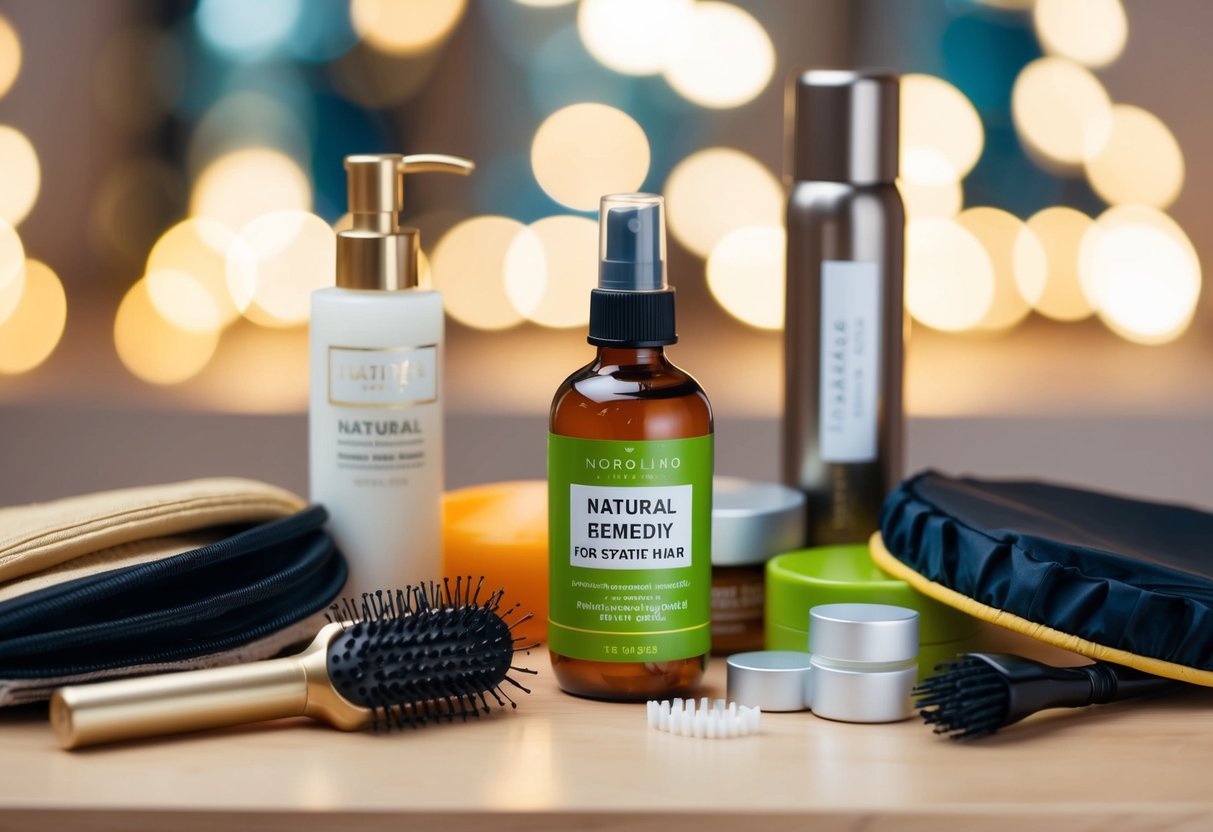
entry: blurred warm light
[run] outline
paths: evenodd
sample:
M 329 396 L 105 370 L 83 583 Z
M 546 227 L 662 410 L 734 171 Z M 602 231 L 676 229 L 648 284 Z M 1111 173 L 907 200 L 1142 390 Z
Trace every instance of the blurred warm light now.
M 219 330 L 224 324 L 217 304 L 205 285 L 191 274 L 173 270 L 158 270 L 147 273 L 144 277 L 149 297 L 159 314 L 172 324 L 186 330 L 206 332 Z
M 527 233 L 516 236 L 507 255 L 505 273 L 506 292 L 514 307 L 529 320 L 546 327 L 561 328 L 584 326 L 589 320 L 589 292 L 598 285 L 598 227 L 595 221 L 584 217 L 563 215 L 547 217 L 531 224 Z
M 0 322 L 6 320 L 16 307 L 22 294 L 24 284 L 25 254 L 22 242 L 16 231 L 7 221 L 0 219 Z
M 1107 92 L 1097 78 L 1088 70 L 1064 58 L 1044 57 L 1029 63 L 1017 77 L 1012 92 L 1012 112 L 1017 131 L 1027 147 L 1052 162 L 1067 166 L 1076 166 L 1082 163 L 1089 147 L 1098 145 L 1098 131 L 1105 124 L 1111 105 Z
M 187 187 L 179 167 L 157 158 L 135 157 L 119 163 L 106 171 L 90 207 L 88 232 L 91 245 L 96 252 L 109 260 L 113 268 L 137 274 L 158 237 L 165 229 L 166 221 L 183 214 L 187 199 Z
M 433 283 L 433 276 L 432 269 L 429 258 L 424 251 L 419 249 L 418 252 L 418 287 L 424 290 L 430 290 L 434 288 Z
M 203 410 L 236 413 L 301 413 L 307 409 L 309 377 L 308 334 L 306 328 L 269 330 L 239 322 L 224 333 L 217 350 L 207 366 L 179 395 Z
M 263 214 L 281 210 L 305 210 L 310 208 L 312 197 L 310 183 L 305 173 L 293 159 L 279 151 L 268 148 L 248 148 L 223 155 L 206 167 L 195 183 L 190 209 L 191 215 L 217 220 L 235 231 Z
M 114 324 L 114 338 L 118 356 L 126 368 L 137 377 L 152 384 L 169 385 L 182 382 L 201 372 L 213 355 L 219 340 L 218 330 L 194 331 L 182 329 L 168 321 L 159 313 L 150 296 L 145 281 L 141 280 L 132 286 L 120 304 Z
M 780 329 L 783 325 L 786 237 L 781 225 L 741 227 L 725 235 L 711 251 L 707 264 L 707 282 L 712 295 L 729 314 L 749 325 L 764 329 Z
M 754 99 L 769 83 L 775 68 L 775 50 L 767 31 L 749 12 L 728 3 L 708 1 L 695 3 L 689 16 L 682 24 L 684 32 L 668 31 L 668 36 L 677 38 L 664 69 L 664 76 L 676 92 L 693 103 L 712 108 L 737 107 Z
M 282 47 L 289 38 L 303 11 L 304 0 L 202 0 L 196 10 L 197 26 L 204 42 L 216 51 L 230 58 L 249 60 L 263 57 Z
M 219 157 L 251 146 L 271 148 L 293 160 L 305 160 L 310 156 L 312 138 L 304 124 L 281 98 L 267 93 L 247 90 L 226 95 L 208 109 L 191 131 L 187 152 L 187 165 L 191 173 L 196 174 Z
M 945 331 L 961 331 L 977 327 L 989 313 L 995 297 L 995 276 L 990 257 L 978 239 L 958 222 L 940 218 L 928 217 L 911 221 L 907 226 L 906 275 L 905 295 L 906 305 L 914 319 L 932 328 Z
M 765 166 L 747 154 L 731 148 L 717 147 L 699 151 L 687 157 L 672 170 L 663 190 L 667 208 L 666 217 L 670 232 L 688 249 L 706 258 L 725 234 L 740 227 L 779 225 L 782 218 L 784 198 L 781 183 Z
M 1128 25 L 1126 16 L 1120 0 L 1037 0 L 1034 9 L 1035 29 L 1045 52 L 1068 58 L 1089 67 L 1102 67 L 1114 61 L 1122 53 L 1127 39 Z
M 903 200 L 907 219 L 932 216 L 946 218 L 955 217 L 961 210 L 963 203 L 963 190 L 960 181 L 954 181 L 944 184 L 923 184 L 900 177 L 896 183 Z
M 673 42 L 687 27 L 694 0 L 582 0 L 578 13 L 577 26 L 583 43 L 592 56 L 605 66 L 618 72 L 635 75 L 647 75 L 659 72 L 664 68 L 671 54 Z
M 0 326 L 0 373 L 15 374 L 26 372 L 43 363 L 51 354 L 61 339 L 65 326 L 67 309 L 65 292 L 59 278 L 45 263 L 31 259 L 24 262 L 24 287 L 17 306 Z
M 122 29 L 107 41 L 97 57 L 92 74 L 93 97 L 98 109 L 116 126 L 132 132 L 153 128 L 166 115 L 181 95 L 185 78 L 184 58 L 177 40 L 162 30 L 143 26 Z
M 407 55 L 426 51 L 447 37 L 460 19 L 465 9 L 466 0 L 352 0 L 350 7 L 351 21 L 356 32 L 373 48 L 393 55 Z
M 506 291 L 505 280 L 506 257 L 515 239 L 525 232 L 525 226 L 516 220 L 501 216 L 477 216 L 459 223 L 444 234 L 432 250 L 431 271 L 434 288 L 441 291 L 447 315 L 464 324 L 482 330 L 500 330 L 519 324 L 524 318 L 512 305 Z
M 161 314 L 177 325 L 189 329 L 211 329 L 225 326 L 239 317 L 240 311 L 229 292 L 227 276 L 233 245 L 244 248 L 245 244 L 222 223 L 204 218 L 190 218 L 179 223 L 161 235 L 148 256 L 145 271 L 151 296 Z M 202 292 L 196 306 L 192 303 L 180 307 L 170 298 L 179 297 L 183 300 L 189 292 Z M 169 284 L 183 287 L 172 292 L 163 291 Z M 181 275 L 190 279 L 183 283 Z
M 1048 265 L 1045 251 L 1041 243 L 1020 219 L 1003 210 L 990 207 L 978 207 L 964 210 L 955 220 L 981 243 L 990 259 L 994 280 L 994 294 L 990 308 L 978 326 L 983 329 L 998 330 L 1010 328 L 1020 322 L 1031 310 L 1019 289 L 1020 283 L 1039 284 L 1046 279 Z
M 1088 289 L 1100 317 L 1113 331 L 1129 340 L 1144 344 L 1161 344 L 1177 339 L 1188 327 L 1196 310 L 1201 288 L 1201 267 L 1196 251 L 1180 226 L 1164 213 L 1146 206 L 1122 206 L 1109 209 L 1097 219 L 1082 240 L 1079 261 L 1084 286 Z
M 641 186 L 649 170 L 650 154 L 648 139 L 639 124 L 624 112 L 608 105 L 593 103 L 579 103 L 560 109 L 548 117 L 537 130 L 531 149 L 531 162 L 536 179 L 546 193 L 561 204 L 577 210 L 595 210 L 603 194 L 635 191 Z
M 0 97 L 6 94 L 15 81 L 20 71 L 22 60 L 22 50 L 20 40 L 15 30 L 4 16 L 0 14 Z
M 1033 308 L 1045 316 L 1062 321 L 1076 321 L 1087 317 L 1094 312 L 1079 275 L 1079 248 L 1085 235 L 1092 225 L 1092 220 L 1086 215 L 1070 207 L 1058 206 L 1042 210 L 1028 219 L 1026 225 L 1044 247 L 1047 263 L 1047 271 L 1043 278 L 1035 272 L 1016 273 L 1016 279 L 1023 296 Z
M 552 8 L 571 4 L 574 0 L 515 0 L 518 4 L 529 7 L 538 8 Z
M 981 155 L 984 144 L 984 130 L 978 113 L 966 96 L 950 83 L 935 76 L 909 73 L 901 78 L 900 131 L 901 152 L 900 169 L 902 179 L 925 185 L 945 185 L 959 181 L 972 169 Z
M 1140 107 L 1118 104 L 1112 106 L 1103 124 L 1092 129 L 1092 143 L 1085 164 L 1087 176 L 1094 190 L 1109 204 L 1142 204 L 1162 209 L 1170 205 L 1178 195 L 1184 182 L 1185 165 L 1182 152 L 1173 134 L 1158 117 Z
M 232 298 L 247 319 L 259 325 L 273 328 L 297 326 L 307 322 L 310 316 L 310 295 L 313 290 L 335 285 L 336 235 L 327 222 L 309 211 L 287 210 L 264 214 L 251 221 L 240 230 L 238 237 L 243 246 L 229 247 L 227 279 Z
M 36 201 L 40 187 L 40 167 L 37 154 L 33 146 L 23 133 L 12 127 L 0 125 L 0 218 L 18 226 L 26 217 Z
M 23 292 L 25 280 L 24 266 L 5 281 L 0 283 L 0 327 L 9 319 L 20 302 Z

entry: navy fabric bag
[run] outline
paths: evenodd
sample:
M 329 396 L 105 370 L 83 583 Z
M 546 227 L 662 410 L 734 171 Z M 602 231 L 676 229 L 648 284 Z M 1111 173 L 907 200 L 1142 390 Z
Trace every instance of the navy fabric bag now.
M 0 705 L 46 697 L 52 685 L 66 679 L 89 679 L 266 657 L 248 654 L 251 643 L 261 645 L 252 652 L 271 650 L 276 641 L 298 641 L 301 633 L 292 627 L 327 607 L 346 583 L 347 564 L 323 527 L 328 517 L 323 507 L 313 506 L 292 515 L 264 523 L 214 529 L 211 542 L 163 559 L 98 573 L 34 591 L 0 603 L 0 697 Z
M 924 578 L 992 608 L 1102 646 L 1206 672 L 1213 672 L 1213 514 L 1179 506 L 1148 502 L 1044 483 L 959 479 L 929 471 L 903 482 L 885 501 L 881 517 L 881 536 L 888 554 Z

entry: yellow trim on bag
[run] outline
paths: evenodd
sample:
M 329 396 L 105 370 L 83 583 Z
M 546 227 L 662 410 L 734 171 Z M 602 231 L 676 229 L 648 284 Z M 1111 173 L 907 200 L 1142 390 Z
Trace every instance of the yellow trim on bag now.
M 870 553 L 877 566 L 886 572 L 909 583 L 917 591 L 970 615 L 1045 643 L 1094 659 L 1131 667 L 1150 674 L 1205 686 L 1213 687 L 1213 671 L 1199 670 L 1183 665 L 1143 656 L 1120 649 L 1107 647 L 991 607 L 950 588 L 926 578 L 893 556 L 886 548 L 878 531 L 869 540 Z

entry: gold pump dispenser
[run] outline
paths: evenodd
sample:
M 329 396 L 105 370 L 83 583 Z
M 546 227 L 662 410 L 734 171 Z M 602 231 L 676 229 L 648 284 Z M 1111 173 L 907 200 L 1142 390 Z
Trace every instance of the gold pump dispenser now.
M 360 154 L 345 157 L 348 182 L 348 204 L 353 226 L 338 233 L 336 283 L 339 288 L 361 290 L 401 290 L 417 287 L 419 282 L 419 230 L 399 225 L 399 214 L 403 205 L 403 181 L 406 174 L 440 172 L 467 175 L 475 168 L 474 163 L 464 158 L 439 154 Z

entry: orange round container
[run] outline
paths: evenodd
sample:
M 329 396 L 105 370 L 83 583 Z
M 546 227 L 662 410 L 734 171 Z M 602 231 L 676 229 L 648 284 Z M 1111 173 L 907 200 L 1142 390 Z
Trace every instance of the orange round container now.
M 451 577 L 458 575 L 484 576 L 486 590 L 505 589 L 504 606 L 522 605 L 505 620 L 510 623 L 530 612 L 534 617 L 513 629 L 514 633 L 531 641 L 546 641 L 548 609 L 548 518 L 547 483 L 543 481 L 511 481 L 474 486 L 447 492 L 443 501 L 444 575 Z

